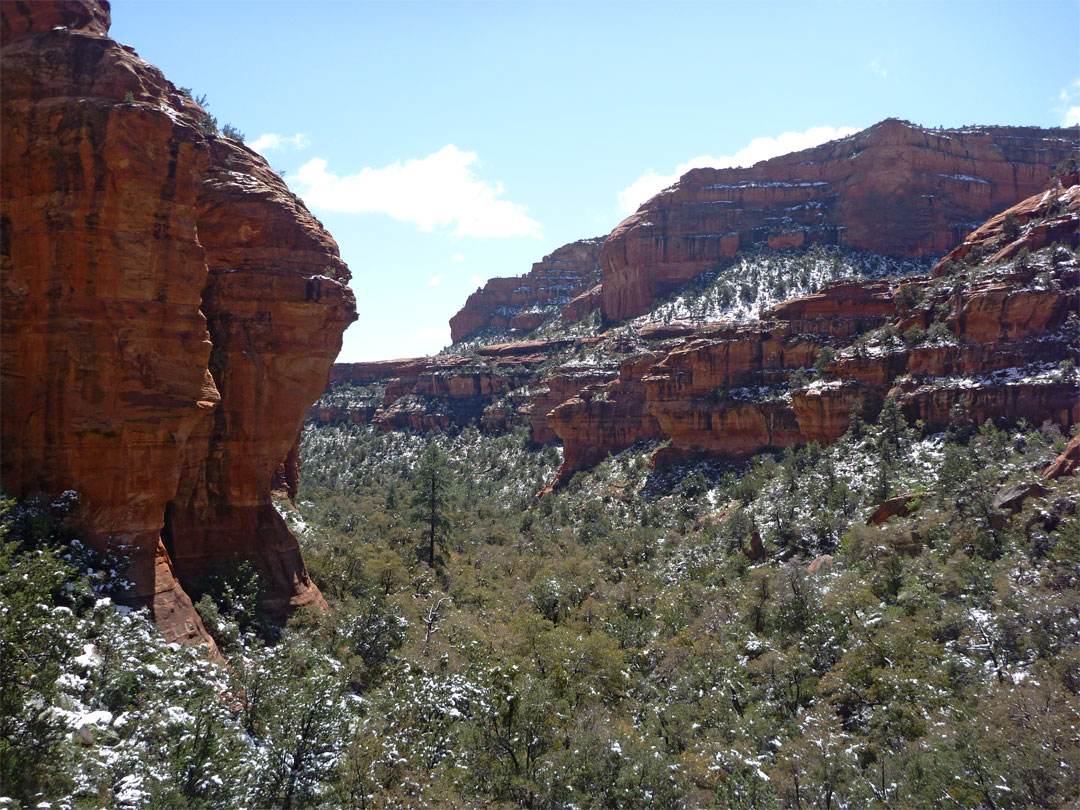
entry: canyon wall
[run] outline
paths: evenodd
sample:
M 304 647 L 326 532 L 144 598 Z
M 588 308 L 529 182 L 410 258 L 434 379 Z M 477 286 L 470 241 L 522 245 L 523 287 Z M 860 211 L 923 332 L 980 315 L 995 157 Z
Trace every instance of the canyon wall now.
M 330 386 L 321 401 L 309 409 L 307 417 L 321 424 L 338 423 L 373 424 L 385 429 L 443 430 L 453 426 L 462 427 L 474 422 L 487 430 L 502 431 L 528 421 L 533 410 L 531 397 L 525 393 L 525 388 L 536 383 L 538 368 L 554 354 L 565 351 L 576 343 L 571 340 L 523 341 L 481 347 L 474 355 L 448 355 L 335 365 L 330 377 Z M 546 431 L 546 411 L 535 420 Z M 537 440 L 549 441 L 553 436 Z
M 813 243 L 836 244 L 878 253 L 914 256 L 951 250 L 982 221 L 1044 188 L 1053 166 L 1080 149 L 1075 129 L 995 127 L 931 130 L 891 118 L 850 137 L 761 162 L 749 168 L 691 170 L 670 188 L 648 200 L 605 239 L 600 256 L 603 273 L 602 310 L 607 320 L 619 322 L 647 311 L 655 299 L 747 246 L 765 243 L 776 249 L 798 248 Z
M 0 460 L 4 490 L 17 496 L 71 489 L 81 493 L 81 521 L 93 546 L 119 548 L 131 556 L 132 603 L 149 606 L 167 639 L 210 642 L 186 592 L 206 574 L 235 559 L 249 559 L 264 577 L 264 605 L 279 616 L 295 605 L 323 602 L 307 576 L 296 544 L 270 503 L 271 476 L 292 448 L 306 408 L 324 388 L 344 329 L 356 316 L 348 272 L 332 239 L 261 157 L 239 143 L 213 134 L 203 110 L 127 47 L 108 39 L 109 9 L 107 1 L 3 2 L 2 105 L 3 154 L 0 158 L 2 309 Z
M 973 422 L 1051 421 L 1066 429 L 1080 420 L 1080 387 L 1074 363 L 1080 358 L 1076 314 L 1080 309 L 1080 262 L 1075 255 L 1080 239 L 1080 188 L 1075 174 L 996 217 L 970 235 L 928 280 L 837 282 L 818 294 L 783 302 L 753 325 L 718 325 L 702 328 L 660 357 L 650 351 L 625 360 L 618 380 L 589 386 L 549 412 L 549 425 L 564 443 L 564 462 L 558 480 L 642 439 L 669 439 L 656 455 L 657 462 L 703 454 L 739 459 L 760 451 L 816 441 L 830 443 L 846 432 L 857 404 L 871 417 L 888 396 L 895 399 L 910 422 L 922 421 L 929 429 L 945 427 L 958 408 Z M 956 264 L 975 249 L 985 258 L 979 263 Z
M 701 453 L 739 459 L 763 450 L 816 441 L 830 443 L 846 431 L 857 402 L 871 418 L 887 397 L 897 398 L 910 422 L 921 420 L 932 427 L 946 424 L 954 407 L 963 403 L 971 420 L 1054 422 L 1066 428 L 1079 419 L 1075 373 L 1054 365 L 1078 355 L 1068 316 L 1077 310 L 1078 185 L 1076 175 L 1066 175 L 1054 188 L 1029 197 L 976 229 L 935 268 L 933 276 L 833 282 L 820 293 L 782 302 L 750 324 L 653 323 L 625 325 L 596 337 L 510 343 L 483 347 L 468 355 L 336 366 L 333 380 L 382 381 L 376 400 L 330 407 L 326 398 L 310 413 L 317 421 L 372 422 L 386 428 L 444 428 L 473 422 L 493 431 L 528 421 L 534 442 L 563 441 L 564 461 L 558 481 L 640 440 L 667 440 L 658 462 Z M 832 362 L 818 362 L 824 349 L 837 353 Z M 1024 251 L 1040 258 L 1021 262 Z
M 450 319 L 452 341 L 457 342 L 483 328 L 494 327 L 522 334 L 534 330 L 550 316 L 560 311 L 572 300 L 600 282 L 599 254 L 602 238 L 593 238 L 576 241 L 563 246 L 533 265 L 529 273 L 519 277 L 493 278 L 468 298 L 463 308 Z

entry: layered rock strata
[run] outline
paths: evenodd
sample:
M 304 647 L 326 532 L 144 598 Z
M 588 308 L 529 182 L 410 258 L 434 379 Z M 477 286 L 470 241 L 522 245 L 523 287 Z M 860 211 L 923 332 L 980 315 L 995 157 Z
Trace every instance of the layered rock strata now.
M 534 264 L 529 273 L 518 277 L 492 279 L 468 298 L 463 308 L 450 319 L 451 337 L 455 343 L 483 328 L 493 327 L 523 334 L 533 330 L 579 295 L 600 282 L 599 252 L 602 238 L 580 240 L 564 245 Z
M 837 244 L 879 253 L 912 256 L 948 251 L 958 245 L 970 230 L 994 214 L 1043 189 L 1054 166 L 1080 149 L 1075 129 L 983 127 L 935 131 L 890 118 L 853 136 L 765 161 L 748 168 L 691 170 L 670 188 L 650 199 L 605 238 L 600 257 L 603 273 L 602 307 L 605 318 L 618 322 L 647 311 L 653 300 L 745 247 L 765 243 L 776 249 L 799 248 L 812 243 Z
M 650 351 L 624 361 L 618 380 L 591 386 L 549 412 L 549 425 L 564 443 L 564 464 L 557 481 L 639 440 L 653 438 L 671 440 L 656 456 L 657 462 L 704 453 L 738 459 L 760 451 L 815 441 L 830 443 L 846 431 L 858 402 L 871 415 L 888 396 L 896 399 L 908 420 L 942 428 L 959 407 L 973 422 L 1051 421 L 1066 428 L 1080 420 L 1080 395 L 1075 368 L 1060 361 L 1078 359 L 1075 313 L 1080 309 L 1080 274 L 1074 246 L 1080 229 L 1080 186 L 1074 185 L 1039 194 L 1006 213 L 1012 223 L 1023 213 L 1024 224 L 1005 228 L 1006 214 L 994 219 L 1001 227 L 980 228 L 967 241 L 978 240 L 988 260 L 973 266 L 950 265 L 955 273 L 939 280 L 839 282 L 812 296 L 781 303 L 754 325 L 702 328 L 660 358 Z M 1028 261 L 1020 251 L 1046 248 L 1047 224 L 1057 241 Z
M 442 430 L 474 423 L 487 430 L 498 432 L 528 422 L 542 433 L 533 439 L 541 444 L 554 438 L 546 424 L 546 411 L 536 416 L 536 398 L 530 387 L 537 385 L 541 366 L 583 341 L 566 339 L 549 341 L 522 341 L 481 347 L 474 356 L 448 355 L 335 365 L 330 376 L 330 385 L 322 398 L 308 410 L 308 418 L 320 424 L 340 423 L 373 424 L 385 429 Z M 567 388 L 556 383 L 555 390 L 562 391 Z M 578 388 L 564 394 L 568 399 Z
M 280 615 L 296 604 L 321 604 L 321 597 L 304 570 L 297 545 L 270 504 L 271 476 L 292 448 L 307 405 L 323 390 L 345 326 L 356 317 L 346 269 L 331 238 L 259 156 L 237 142 L 212 135 L 204 111 L 134 53 L 107 37 L 109 10 L 106 2 L 3 2 L 3 151 L 0 161 L 2 253 L 2 472 L 4 489 L 16 495 L 73 488 L 80 492 L 87 539 L 98 548 L 117 546 L 131 555 L 132 602 L 149 606 L 167 638 L 182 641 L 209 640 L 187 594 L 205 574 L 238 558 L 251 560 L 264 577 L 266 606 Z
M 477 359 L 461 356 L 435 356 L 374 363 L 343 364 L 335 367 L 330 387 L 321 401 L 309 410 L 308 417 L 320 423 L 346 422 L 374 424 L 384 429 L 442 430 L 475 422 L 490 430 L 502 430 L 522 421 L 518 413 L 521 401 L 509 395 L 532 380 L 531 369 L 544 358 L 530 354 L 511 358 Z

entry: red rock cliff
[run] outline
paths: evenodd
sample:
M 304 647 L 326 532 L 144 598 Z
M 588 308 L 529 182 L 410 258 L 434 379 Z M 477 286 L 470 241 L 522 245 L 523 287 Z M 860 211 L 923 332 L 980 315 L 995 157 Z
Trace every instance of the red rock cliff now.
M 292 447 L 306 408 L 324 388 L 345 327 L 356 317 L 347 271 L 331 238 L 259 156 L 239 143 L 204 134 L 199 125 L 205 113 L 130 49 L 107 38 L 109 4 L 92 0 L 24 3 L 4 1 L 1 187 L 2 199 L 2 472 L 4 489 L 16 495 L 73 488 L 81 493 L 84 519 L 92 544 L 125 546 L 132 555 L 133 602 L 148 605 L 168 639 L 207 639 L 185 589 L 214 567 L 237 557 L 250 559 L 264 575 L 266 605 L 280 615 L 295 604 L 322 603 L 304 568 L 297 545 L 270 504 L 270 477 Z
M 979 264 L 942 263 L 956 272 L 937 280 L 839 282 L 814 295 L 783 302 L 751 325 L 706 327 L 658 357 L 653 351 L 624 360 L 619 379 L 590 387 L 551 410 L 548 424 L 564 443 L 564 463 L 557 481 L 645 437 L 671 440 L 657 460 L 707 453 L 739 459 L 763 450 L 816 441 L 831 443 L 847 430 L 856 401 L 873 410 L 887 397 L 895 397 L 909 420 L 943 428 L 958 404 L 972 421 L 1051 421 L 1067 428 L 1080 420 L 1080 389 L 1075 368 L 1059 362 L 1078 359 L 1080 351 L 1069 317 L 1080 309 L 1080 276 L 1075 252 L 1080 234 L 1080 185 L 1072 178 L 1019 204 L 972 233 L 963 244 L 987 257 Z M 807 385 L 791 377 L 800 368 L 805 375 L 826 346 L 835 352 L 835 360 L 824 364 L 824 376 Z M 936 313 L 944 316 L 926 338 L 917 331 L 931 327 Z
M 747 245 L 765 242 L 780 250 L 816 242 L 838 244 L 885 254 L 919 255 L 946 251 L 959 244 L 966 233 L 988 217 L 1044 188 L 1052 167 L 1078 149 L 1076 130 L 1005 127 L 981 127 L 959 130 L 929 130 L 891 118 L 850 137 L 755 164 L 752 168 L 691 170 L 674 186 L 653 197 L 607 236 L 599 258 L 603 269 L 603 313 L 608 320 L 621 321 L 647 311 L 653 300 Z
M 535 369 L 555 354 L 574 345 L 574 340 L 550 341 L 523 341 L 481 347 L 475 356 L 448 355 L 369 362 L 336 364 L 330 374 L 330 385 L 321 401 L 308 410 L 308 417 L 321 424 L 339 422 L 372 423 L 386 430 L 409 428 L 419 430 L 443 429 L 475 423 L 488 430 L 499 431 L 524 422 L 532 410 L 524 386 L 535 382 Z M 541 427 L 546 431 L 545 411 L 540 417 Z M 549 441 L 554 435 L 537 438 L 538 442 Z
M 454 343 L 484 327 L 496 327 L 527 332 L 536 328 L 554 311 L 564 306 L 577 296 L 597 284 L 600 279 L 599 253 L 602 238 L 580 240 L 563 246 L 533 265 L 529 273 L 518 277 L 492 279 L 468 298 L 464 307 L 450 319 L 451 337 Z

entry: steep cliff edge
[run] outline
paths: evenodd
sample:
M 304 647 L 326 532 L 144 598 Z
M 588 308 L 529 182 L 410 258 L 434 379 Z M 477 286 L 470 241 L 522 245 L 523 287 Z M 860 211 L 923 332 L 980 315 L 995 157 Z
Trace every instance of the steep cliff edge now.
M 655 458 L 660 461 L 702 453 L 740 459 L 763 450 L 810 442 L 832 442 L 847 430 L 858 403 L 870 416 L 891 396 L 911 423 L 921 420 L 928 428 L 943 427 L 959 413 L 977 424 L 989 419 L 1006 423 L 1022 419 L 1038 424 L 1048 420 L 1066 428 L 1080 420 L 1080 389 L 1075 364 L 1080 357 L 1077 313 L 1080 308 L 1080 186 L 1073 175 L 995 217 L 974 232 L 935 271 L 933 278 L 834 283 L 820 293 L 787 301 L 762 314 L 759 323 L 705 327 L 660 357 L 649 351 L 624 360 L 619 380 L 588 387 L 550 412 L 549 426 L 564 441 L 564 462 L 558 480 L 641 439 L 668 439 Z
M 930 130 L 891 118 L 850 137 L 755 164 L 749 168 L 692 170 L 621 223 L 604 241 L 600 259 L 603 270 L 602 308 L 606 319 L 619 322 L 647 311 L 656 298 L 745 247 L 765 243 L 777 249 L 796 248 L 812 243 L 835 244 L 881 253 L 911 256 L 948 251 L 960 243 L 965 234 L 989 217 L 1044 188 L 1053 166 L 1078 150 L 1076 130 L 1000 127 Z
M 322 602 L 303 567 L 297 545 L 270 504 L 270 477 L 292 448 L 306 408 L 324 388 L 344 329 L 357 316 L 346 269 L 330 236 L 257 154 L 236 142 L 207 133 L 204 111 L 131 50 L 108 38 L 108 3 L 63 1 L 3 4 L 2 193 L 2 474 L 4 490 L 17 495 L 72 489 L 80 491 L 88 540 L 98 547 L 121 546 L 131 554 L 132 602 L 149 606 L 167 638 L 188 641 L 208 638 L 186 592 L 202 575 L 235 558 L 249 559 L 264 576 L 266 607 L 281 615 L 292 605 Z
M 580 240 L 564 245 L 534 264 L 529 273 L 519 277 L 493 278 L 481 289 L 470 295 L 463 308 L 450 319 L 452 341 L 457 342 L 483 328 L 492 327 L 526 333 L 538 327 L 543 321 L 562 310 L 569 302 L 600 282 L 599 254 L 602 238 Z

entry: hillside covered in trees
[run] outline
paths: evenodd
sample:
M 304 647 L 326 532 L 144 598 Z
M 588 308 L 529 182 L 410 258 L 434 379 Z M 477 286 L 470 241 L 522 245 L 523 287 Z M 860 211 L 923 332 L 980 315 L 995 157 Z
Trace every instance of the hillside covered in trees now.
M 74 497 L 4 506 L 4 621 L 2 678 L 4 779 L 24 801 L 41 794 L 69 807 L 912 807 L 1063 807 L 1077 799 L 1077 714 L 1080 710 L 1080 530 L 1073 477 L 1045 478 L 1042 471 L 1064 450 L 1067 437 L 1051 426 L 979 427 L 959 417 L 945 432 L 926 435 L 887 404 L 874 425 L 857 421 L 838 443 L 758 456 L 744 466 L 702 461 L 658 471 L 646 465 L 651 446 L 633 446 L 537 502 L 533 493 L 560 462 L 556 447 L 531 448 L 523 431 L 493 437 L 470 428 L 426 436 L 359 426 L 311 426 L 303 436 L 304 478 L 295 504 L 279 501 L 331 610 L 298 612 L 284 629 L 268 624 L 257 608 L 258 577 L 244 565 L 205 583 L 196 605 L 230 665 L 223 668 L 160 639 L 142 614 L 115 610 L 108 599 L 117 562 L 92 558 L 58 522 Z

